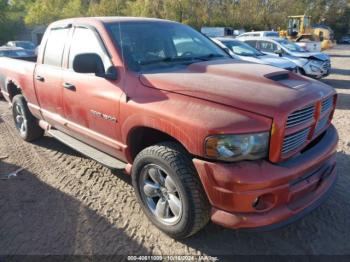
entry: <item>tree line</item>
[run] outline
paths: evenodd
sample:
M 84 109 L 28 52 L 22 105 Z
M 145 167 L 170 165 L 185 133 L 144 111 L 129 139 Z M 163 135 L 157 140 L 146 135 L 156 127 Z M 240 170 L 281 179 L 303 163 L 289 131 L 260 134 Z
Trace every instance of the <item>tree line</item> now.
M 350 0 L 0 0 L 0 41 L 12 38 L 25 27 L 32 27 L 36 25 L 46 25 L 58 19 L 81 16 L 138 16 L 163 18 L 178 21 L 192 26 L 199 29 L 203 26 L 225 26 L 237 29 L 254 30 L 287 29 L 287 15 L 311 14 L 313 23 L 323 23 L 329 25 L 335 32 L 338 37 L 350 31 Z

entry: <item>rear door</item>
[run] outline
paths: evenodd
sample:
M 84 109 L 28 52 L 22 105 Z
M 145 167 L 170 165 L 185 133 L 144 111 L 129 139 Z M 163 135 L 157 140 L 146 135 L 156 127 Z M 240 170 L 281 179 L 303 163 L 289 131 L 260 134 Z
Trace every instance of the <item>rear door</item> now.
M 267 54 L 273 55 L 276 56 L 280 56 L 274 52 L 278 50 L 277 44 L 274 43 L 269 41 L 257 41 L 258 49 L 263 52 Z
M 255 40 L 246 40 L 248 41 L 243 41 L 247 44 L 248 44 L 254 48 L 258 49 L 259 51 L 259 48 L 257 44 L 257 41 Z
M 44 48 L 44 52 L 42 57 L 42 61 L 38 61 L 34 75 L 34 80 L 39 104 L 41 108 L 44 119 L 54 126 L 63 126 L 64 122 L 62 117 L 64 114 L 62 102 L 62 62 L 65 45 L 69 32 L 70 28 L 59 28 L 55 29 L 51 29 Z
M 70 88 L 64 88 L 63 93 L 63 102 L 68 131 L 73 136 L 82 141 L 116 157 L 121 156 L 122 145 L 120 142 L 120 127 L 118 122 L 119 110 L 119 100 L 123 93 L 121 86 L 120 81 L 113 81 L 90 74 L 77 73 L 73 71 L 73 60 L 76 55 L 86 53 L 94 53 L 100 55 L 106 71 L 109 67 L 113 66 L 107 50 L 102 40 L 97 31 L 89 27 L 80 26 L 74 28 L 69 51 L 66 68 L 63 73 L 61 86 L 70 86 Z

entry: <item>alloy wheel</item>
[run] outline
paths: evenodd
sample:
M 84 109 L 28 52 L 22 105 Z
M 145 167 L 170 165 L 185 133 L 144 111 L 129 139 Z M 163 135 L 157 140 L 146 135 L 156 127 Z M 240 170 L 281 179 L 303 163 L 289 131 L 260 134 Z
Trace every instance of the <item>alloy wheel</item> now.
M 140 183 L 139 182 L 141 195 L 144 202 L 153 215 L 155 216 L 157 220 L 164 224 L 169 225 L 173 225 L 179 222 L 181 218 L 183 210 L 183 206 L 180 193 L 178 187 L 176 183 L 170 175 L 163 169 L 159 166 L 154 164 L 148 164 L 141 170 Z

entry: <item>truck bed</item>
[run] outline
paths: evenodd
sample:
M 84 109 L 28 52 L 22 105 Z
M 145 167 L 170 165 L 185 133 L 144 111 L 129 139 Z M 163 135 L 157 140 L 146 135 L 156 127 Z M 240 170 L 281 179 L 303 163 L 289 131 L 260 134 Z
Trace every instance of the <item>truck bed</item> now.
M 28 101 L 37 101 L 35 95 L 33 78 L 36 65 L 37 62 L 27 61 L 20 59 L 6 58 L 2 57 L 0 60 L 0 88 L 5 99 L 9 101 L 9 84 L 12 83 L 21 88 L 23 94 L 27 97 Z

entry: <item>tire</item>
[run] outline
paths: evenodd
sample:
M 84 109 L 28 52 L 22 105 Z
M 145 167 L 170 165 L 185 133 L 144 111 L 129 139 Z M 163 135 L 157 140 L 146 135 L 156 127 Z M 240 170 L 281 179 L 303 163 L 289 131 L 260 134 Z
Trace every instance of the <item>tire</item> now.
M 144 212 L 154 225 L 162 231 L 173 238 L 178 239 L 184 239 L 194 234 L 204 227 L 209 221 L 211 207 L 208 200 L 193 164 L 190 156 L 182 146 L 173 142 L 164 142 L 147 148 L 140 152 L 135 159 L 132 169 L 132 181 L 136 194 L 138 200 Z
M 12 112 L 16 128 L 19 134 L 23 140 L 30 142 L 40 138 L 44 135 L 44 130 L 39 127 L 38 121 L 31 113 L 28 108 L 27 103 L 23 95 L 16 95 L 12 101 L 13 106 L 12 107 Z

